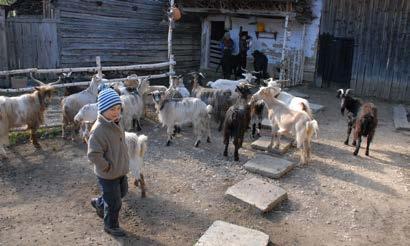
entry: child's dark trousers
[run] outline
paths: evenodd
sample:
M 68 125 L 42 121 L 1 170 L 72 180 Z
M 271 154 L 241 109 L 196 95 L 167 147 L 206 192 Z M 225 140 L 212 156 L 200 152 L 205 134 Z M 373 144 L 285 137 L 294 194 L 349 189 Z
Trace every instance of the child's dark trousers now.
M 122 177 L 112 180 L 103 179 L 97 176 L 100 188 L 102 192 L 102 196 L 98 197 L 97 204 L 99 208 L 104 209 L 104 226 L 107 228 L 119 228 L 119 214 L 122 204 L 122 198 L 126 195 L 128 191 L 128 187 L 127 176 L 122 176 Z

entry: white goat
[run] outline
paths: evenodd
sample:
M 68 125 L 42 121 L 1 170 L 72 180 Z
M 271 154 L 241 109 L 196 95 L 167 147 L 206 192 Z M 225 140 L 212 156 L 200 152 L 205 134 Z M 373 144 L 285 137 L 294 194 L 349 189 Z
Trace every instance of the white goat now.
M 241 74 L 245 77 L 244 79 L 234 80 L 223 79 L 219 79 L 213 82 L 209 81 L 206 85 L 212 88 L 217 89 L 230 90 L 232 94 L 231 98 L 235 100 L 238 96 L 238 94 L 236 91 L 237 86 L 242 82 L 248 83 L 252 84 L 253 82 L 256 78 L 252 73 L 245 73 Z
M 129 165 L 131 173 L 134 177 L 134 185 L 141 188 L 141 197 L 145 197 L 146 193 L 145 188 L 145 182 L 143 173 L 144 161 L 144 156 L 147 149 L 147 136 L 143 135 L 138 136 L 137 133 L 125 132 L 125 141 L 127 145 L 129 158 Z
M 196 137 L 195 146 L 196 148 L 200 144 L 202 137 L 206 136 L 207 142 L 210 142 L 210 115 L 213 107 L 209 105 L 208 106 L 198 98 L 189 97 L 177 100 L 171 98 L 167 90 L 164 94 L 158 91 L 154 91 L 152 94 L 156 109 L 158 113 L 159 119 L 163 126 L 167 126 L 167 132 L 168 136 L 167 141 L 167 146 L 170 145 L 175 125 L 179 125 L 191 122 L 193 123 L 194 133 Z
M 141 126 L 140 122 L 141 118 L 144 114 L 144 109 L 145 105 L 143 95 L 147 89 L 149 85 L 149 76 L 143 79 L 139 78 L 139 84 L 137 88 L 127 88 L 128 92 L 121 96 L 121 100 L 123 105 L 122 120 L 125 130 L 128 131 L 134 128 L 135 125 L 134 122 L 135 121 L 137 125 L 137 131 L 141 131 Z
M 88 122 L 93 122 L 97 119 L 98 113 L 98 103 L 90 103 L 92 104 L 87 104 L 82 107 L 75 116 L 74 119 L 75 123 Z
M 179 77 L 173 77 L 172 86 L 178 91 L 182 98 L 189 97 L 190 95 L 189 91 L 188 91 L 183 82 L 183 80 L 182 76 L 177 76 Z
M 270 87 L 274 88 L 274 92 L 273 95 L 279 100 L 283 102 L 291 109 L 297 111 L 303 111 L 307 113 L 312 120 L 313 118 L 312 111 L 309 103 L 306 99 L 294 96 L 289 93 L 282 91 L 280 85 L 281 81 L 277 80 L 270 79 L 268 80 L 263 81 Z
M 35 147 L 40 147 L 36 137 L 36 131 L 40 125 L 44 122 L 44 113 L 51 101 L 51 97 L 54 90 L 53 84 L 59 83 L 60 77 L 58 81 L 47 85 L 40 81 L 35 79 L 41 86 L 35 88 L 34 92 L 15 97 L 10 97 L 0 96 L 0 156 L 7 159 L 7 155 L 4 146 L 9 145 L 9 132 L 10 128 L 23 126 L 26 125 L 31 131 L 31 141 Z
M 99 78 L 98 75 L 94 75 L 89 86 L 86 90 L 76 93 L 64 98 L 62 101 L 63 127 L 62 125 L 62 137 L 65 137 L 65 132 L 66 128 L 70 125 L 74 125 L 74 130 L 79 127 L 75 125 L 74 118 L 75 116 L 81 108 L 85 105 L 90 103 L 94 103 L 97 101 L 98 87 L 102 80 L 102 78 Z
M 272 124 L 272 138 L 268 149 L 271 149 L 276 136 L 277 140 L 273 148 L 278 148 L 280 144 L 280 136 L 286 134 L 291 134 L 296 135 L 297 148 L 301 149 L 301 157 L 300 164 L 307 164 L 310 157 L 311 148 L 310 146 L 313 135 L 316 135 L 318 130 L 318 124 L 316 120 L 312 120 L 305 111 L 296 111 L 291 109 L 281 101 L 277 100 L 274 96 L 276 92 L 275 88 L 271 87 L 261 87 L 258 92 L 253 95 L 250 103 L 253 103 L 259 100 L 263 100 L 267 106 L 269 118 Z M 280 130 L 275 130 L 277 125 Z

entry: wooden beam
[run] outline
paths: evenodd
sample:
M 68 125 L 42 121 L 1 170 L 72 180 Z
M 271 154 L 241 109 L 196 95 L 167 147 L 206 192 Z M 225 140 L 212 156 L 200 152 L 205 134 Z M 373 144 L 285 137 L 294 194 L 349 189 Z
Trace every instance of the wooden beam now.
M 290 12 L 276 11 L 258 10 L 242 9 L 234 10 L 224 9 L 202 8 L 198 8 L 184 7 L 182 10 L 185 12 L 194 13 L 215 14 L 220 14 L 241 15 L 257 16 L 272 17 L 281 17 L 286 18 L 284 17 L 289 16 L 290 18 L 294 18 L 297 14 Z
M 58 84 L 52 86 L 55 88 L 60 88 L 76 86 L 85 86 L 90 84 L 90 81 L 83 81 L 81 82 L 68 83 L 62 84 Z M 0 92 L 10 93 L 23 92 L 29 92 L 34 91 L 34 87 L 27 87 L 27 88 L 7 89 L 0 89 Z M 150 75 L 144 76 L 139 76 L 139 78 L 145 78 L 149 76 L 150 76 L 150 79 L 164 78 L 167 77 L 174 75 L 174 73 L 172 73 L 166 72 L 168 73 Z M 117 78 L 115 79 L 108 79 L 107 78 L 106 83 L 118 82 L 122 82 L 126 80 L 128 78 Z
M 20 74 L 28 73 L 32 72 L 41 74 L 42 73 L 51 73 L 76 72 L 97 72 L 99 67 L 82 67 L 80 68 L 70 68 L 48 69 L 41 69 L 35 68 L 21 69 L 5 71 L 0 71 L 0 76 Z M 133 65 L 123 66 L 110 66 L 102 67 L 102 71 L 108 71 L 131 70 L 151 70 L 166 67 L 171 64 L 175 65 L 175 61 L 173 59 L 171 62 L 167 62 L 148 64 Z
M 285 56 L 286 47 L 288 32 L 288 26 L 289 18 L 290 17 L 286 16 L 284 26 L 284 33 L 283 44 L 281 58 L 281 65 L 279 79 L 281 80 L 285 79 L 284 74 L 285 76 L 284 71 L 285 73 L 283 66 L 284 66 Z M 288 79 L 287 77 L 286 79 Z

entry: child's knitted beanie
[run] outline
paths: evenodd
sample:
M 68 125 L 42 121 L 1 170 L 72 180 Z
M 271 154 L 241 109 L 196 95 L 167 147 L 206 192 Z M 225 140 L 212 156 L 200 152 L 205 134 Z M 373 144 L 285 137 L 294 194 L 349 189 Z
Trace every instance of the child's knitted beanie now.
M 98 110 L 99 114 L 101 114 L 112 107 L 117 105 L 121 105 L 121 101 L 120 97 L 115 90 L 111 89 L 112 88 L 108 88 L 103 90 L 99 93 L 97 102 L 98 104 Z

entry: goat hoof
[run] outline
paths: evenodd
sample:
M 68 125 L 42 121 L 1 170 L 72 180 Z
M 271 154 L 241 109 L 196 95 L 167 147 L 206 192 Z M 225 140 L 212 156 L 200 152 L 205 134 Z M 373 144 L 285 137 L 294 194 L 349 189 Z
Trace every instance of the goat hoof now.
M 141 192 L 141 197 L 144 198 L 146 197 L 146 192 L 144 191 Z
M 195 145 L 193 146 L 198 147 L 200 143 L 200 140 L 198 140 L 195 144 Z
M 134 180 L 134 184 L 137 188 L 139 185 L 139 184 L 138 180 Z
M 353 155 L 357 156 L 358 154 L 359 153 L 355 151 L 353 154 Z
M 369 152 L 366 152 L 365 155 L 368 156 L 369 156 Z
M 229 155 L 227 154 L 229 153 L 225 152 L 224 151 L 223 156 L 227 157 Z
M 170 146 L 171 142 L 169 139 L 166 143 L 166 146 Z
M 234 157 L 234 161 L 239 161 L 239 157 Z
M 348 142 L 349 141 L 345 141 L 344 143 L 345 145 L 349 145 Z
M 351 145 L 356 146 L 356 142 L 355 141 L 351 143 L 353 144 Z
M 210 137 L 207 138 L 207 143 L 211 143 Z

